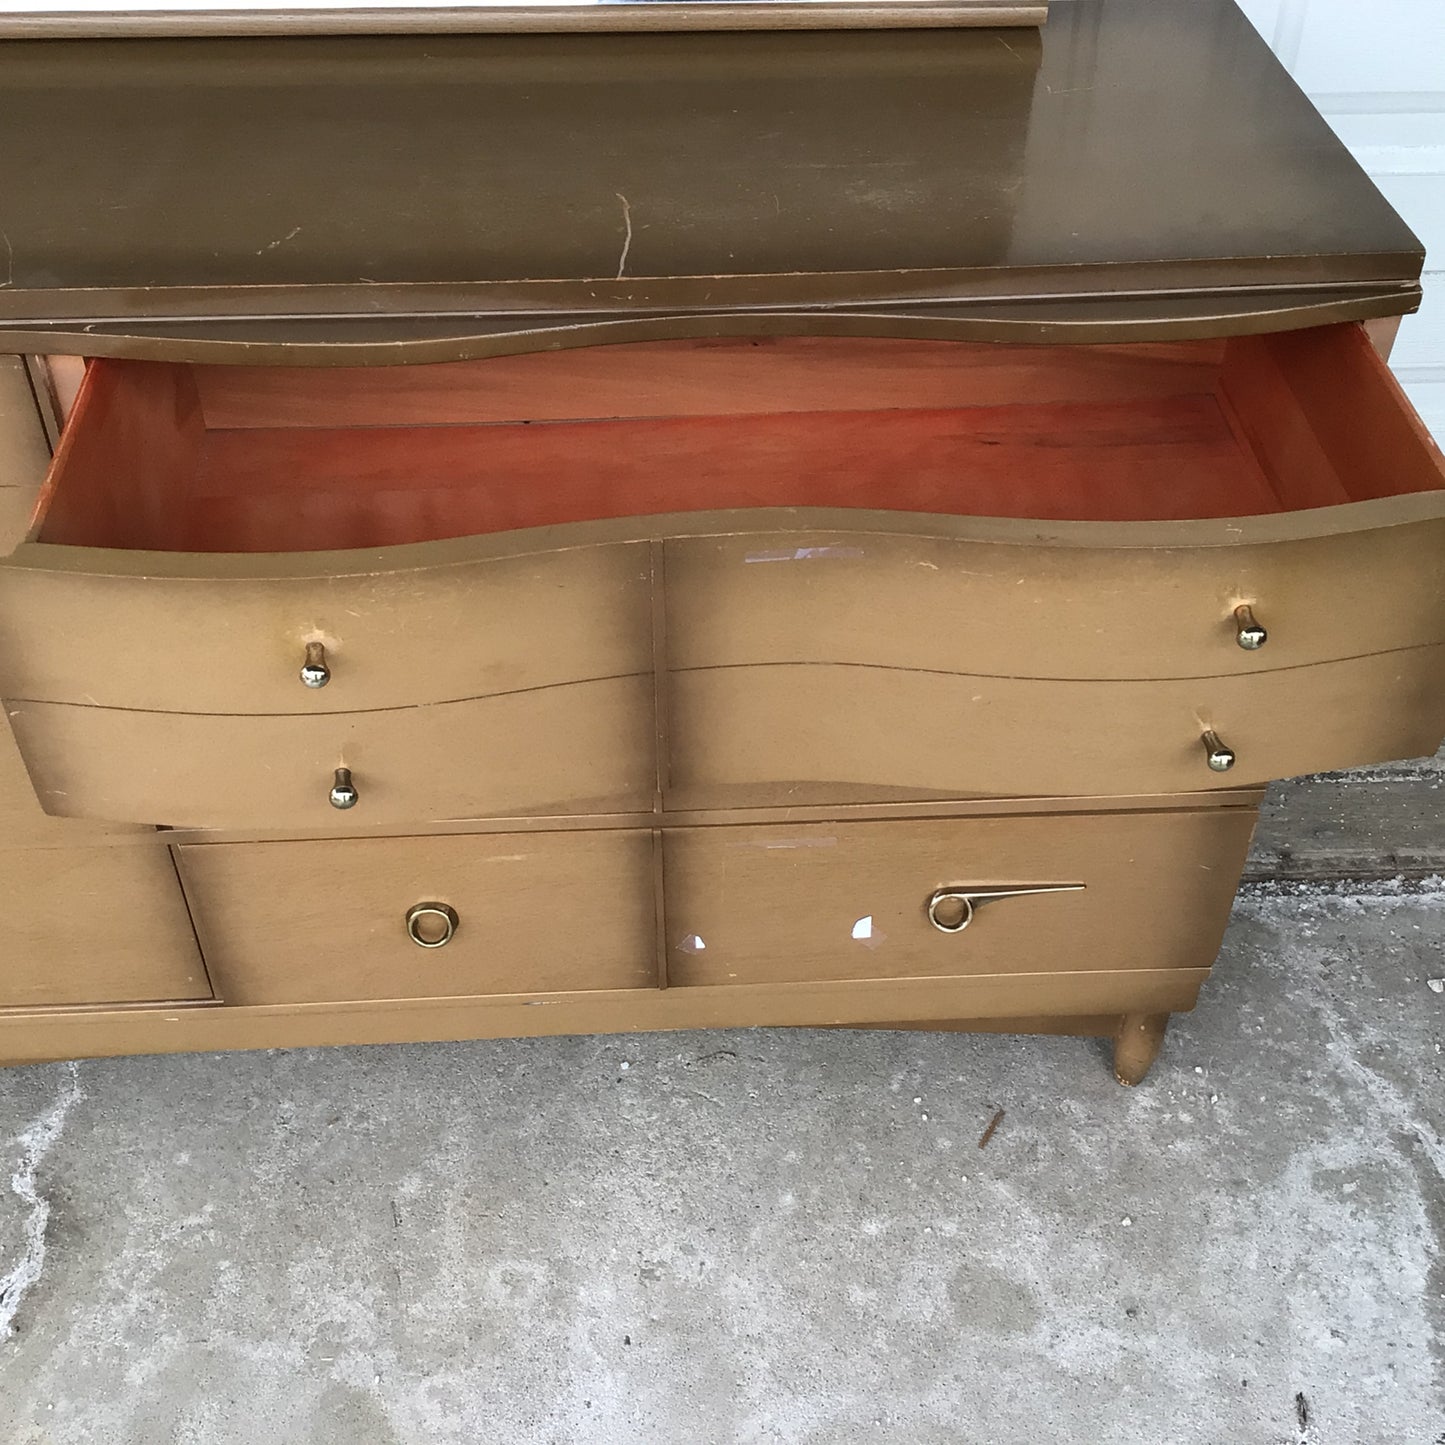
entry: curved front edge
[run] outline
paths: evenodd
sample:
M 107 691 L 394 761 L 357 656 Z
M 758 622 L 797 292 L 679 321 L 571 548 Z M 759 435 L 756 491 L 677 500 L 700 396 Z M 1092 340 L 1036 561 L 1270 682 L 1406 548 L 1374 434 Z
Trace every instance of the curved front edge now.
M 987 677 L 861 666 L 788 664 L 675 671 L 668 680 L 669 808 L 708 808 L 724 797 L 737 807 L 776 796 L 780 788 L 846 786 L 906 790 L 938 797 L 1053 797 L 1198 792 L 1429 754 L 1439 745 L 1445 725 L 1445 647 L 1432 647 L 1240 677 L 1126 682 Z M 1227 771 L 1210 762 L 1222 750 L 1205 742 L 1209 733 L 1230 751 Z
M 593 313 L 393 314 L 380 321 L 371 316 L 170 319 L 0 325 L 0 351 L 201 363 L 313 366 L 364 366 L 436 363 L 640 341 L 750 336 L 849 336 L 1040 344 L 1096 344 L 1214 338 L 1302 329 L 1336 323 L 1401 316 L 1418 310 L 1423 292 L 1417 282 L 1348 290 L 1252 290 L 1186 295 L 1027 296 L 976 303 L 891 305 L 884 300 L 863 308 L 788 307 L 724 312 Z
M 567 685 L 649 675 L 652 669 L 650 554 L 646 542 L 584 544 L 541 550 L 518 548 L 507 538 L 484 537 L 351 552 L 263 556 L 145 552 L 24 544 L 0 568 L 0 666 L 6 698 L 154 711 L 241 715 L 361 713 L 531 692 Z M 302 677 L 314 660 L 325 669 L 325 682 Z

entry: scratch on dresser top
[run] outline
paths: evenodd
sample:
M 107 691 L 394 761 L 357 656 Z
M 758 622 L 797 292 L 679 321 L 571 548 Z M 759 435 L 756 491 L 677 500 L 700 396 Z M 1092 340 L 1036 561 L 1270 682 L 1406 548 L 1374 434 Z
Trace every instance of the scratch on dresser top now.
M 618 193 L 614 193 L 622 204 L 625 232 L 616 275 L 617 280 L 623 278 L 633 236 L 633 228 L 630 203 L 625 195 Z
M 299 224 L 285 235 L 270 242 L 259 249 L 256 254 L 260 256 L 293 239 L 301 232 L 302 228 Z

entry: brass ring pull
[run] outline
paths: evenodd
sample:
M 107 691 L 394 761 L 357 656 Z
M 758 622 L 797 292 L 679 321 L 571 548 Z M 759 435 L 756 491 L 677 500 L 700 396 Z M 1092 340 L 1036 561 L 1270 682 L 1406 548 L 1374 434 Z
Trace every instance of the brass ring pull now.
M 930 923 L 941 932 L 955 934 L 964 931 L 973 921 L 977 907 L 983 903 L 1015 897 L 1078 891 L 1084 891 L 1086 884 L 1061 884 L 995 888 L 972 888 L 956 886 L 938 889 L 927 899 L 926 910 Z
M 406 914 L 406 931 L 414 943 L 423 948 L 439 948 L 450 942 L 459 925 L 459 916 L 452 907 L 444 903 L 432 901 L 415 904 Z

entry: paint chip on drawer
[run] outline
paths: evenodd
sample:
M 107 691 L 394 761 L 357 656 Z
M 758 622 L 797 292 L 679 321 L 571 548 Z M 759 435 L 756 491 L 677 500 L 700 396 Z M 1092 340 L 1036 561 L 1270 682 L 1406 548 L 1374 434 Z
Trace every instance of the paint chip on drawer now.
M 850 935 L 853 940 L 861 942 L 869 949 L 876 949 L 886 942 L 887 935 L 876 927 L 873 915 L 865 915 L 853 924 Z
M 744 563 L 780 562 L 861 557 L 865 554 L 862 548 L 843 546 L 822 546 L 752 552 L 745 555 Z

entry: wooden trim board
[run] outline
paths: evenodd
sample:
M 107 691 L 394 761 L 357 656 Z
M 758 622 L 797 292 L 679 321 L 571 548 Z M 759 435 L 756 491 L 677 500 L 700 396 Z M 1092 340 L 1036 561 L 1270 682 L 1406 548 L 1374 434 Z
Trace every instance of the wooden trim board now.
M 211 1006 L 0 1013 L 0 1058 L 13 1062 L 74 1057 L 393 1042 L 417 1042 L 755 1026 L 850 1026 L 898 1020 L 1011 1018 L 1047 1012 L 1061 1016 L 1183 1011 L 1193 1007 L 1209 969 L 1163 969 L 1067 974 L 997 975 L 958 979 L 919 979 L 598 992 L 587 994 L 256 1007 Z

